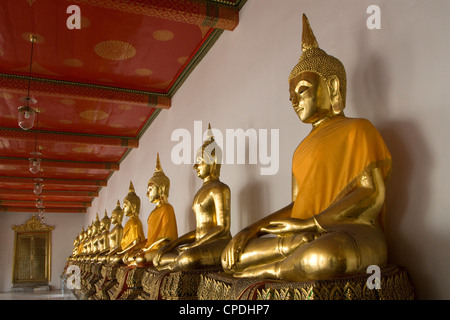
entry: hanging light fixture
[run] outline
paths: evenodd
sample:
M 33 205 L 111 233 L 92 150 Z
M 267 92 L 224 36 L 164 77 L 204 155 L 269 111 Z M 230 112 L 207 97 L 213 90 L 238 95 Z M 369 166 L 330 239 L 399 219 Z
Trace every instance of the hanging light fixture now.
M 27 130 L 31 129 L 34 125 L 36 115 L 37 111 L 29 106 L 30 104 L 34 104 L 38 101 L 30 97 L 31 72 L 32 68 L 33 50 L 34 44 L 36 41 L 36 37 L 32 34 L 30 34 L 31 50 L 30 62 L 30 66 L 28 80 L 28 87 L 27 96 L 20 98 L 20 101 L 26 103 L 18 108 L 18 124 L 22 129 Z
M 40 157 L 42 154 L 38 151 L 38 147 L 37 140 L 38 132 L 36 128 L 35 137 L 35 147 L 34 151 L 30 153 L 31 157 L 29 159 L 29 170 L 34 174 L 40 172 L 41 168 L 41 161 Z M 37 112 L 36 123 L 37 121 L 37 129 L 39 125 L 39 112 Z
M 45 209 L 43 208 L 39 208 L 39 214 L 38 216 L 42 224 L 46 223 L 45 222 Z
M 36 206 L 38 209 L 42 209 L 44 208 L 43 199 L 40 197 L 36 199 Z
M 19 100 L 23 101 L 27 101 L 25 106 L 20 106 L 18 109 L 18 123 L 21 128 L 25 130 L 31 129 L 34 125 L 35 120 L 37 111 L 29 106 L 30 103 L 36 104 L 36 100 L 32 98 L 28 97 L 24 97 Z
M 42 183 L 43 179 L 39 178 L 33 179 L 37 182 L 35 182 L 33 190 L 34 194 L 39 195 L 41 194 L 43 189 L 43 185 Z
M 40 172 L 41 164 L 41 159 L 38 157 L 42 154 L 40 152 L 36 151 L 29 153 L 33 156 L 30 158 L 29 159 L 29 170 L 34 174 Z

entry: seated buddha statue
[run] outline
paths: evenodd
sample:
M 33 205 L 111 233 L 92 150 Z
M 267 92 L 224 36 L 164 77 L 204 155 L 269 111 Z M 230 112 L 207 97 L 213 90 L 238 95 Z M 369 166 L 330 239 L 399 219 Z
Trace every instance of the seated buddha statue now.
M 90 254 L 87 260 L 91 261 L 98 252 L 98 240 L 100 232 L 100 219 L 99 221 L 98 213 L 96 213 L 96 218 L 92 224 L 92 228 L 91 241 L 90 239 L 91 245 L 90 243 L 91 250 Z
M 198 269 L 215 268 L 220 267 L 220 260 L 222 252 L 225 247 L 231 239 L 230 226 L 230 188 L 219 180 L 221 163 L 221 150 L 215 141 L 209 126 L 208 133 L 208 137 L 201 148 L 196 152 L 196 162 L 193 167 L 197 172 L 198 177 L 203 180 L 202 186 L 195 195 L 192 206 L 196 219 L 196 229 L 187 233 L 163 246 L 156 254 L 153 260 L 154 266 L 159 270 L 164 270 L 177 271 Z
M 111 220 L 107 215 L 106 209 L 104 215 L 104 216 L 100 221 L 100 225 L 99 230 L 96 241 L 97 241 L 97 248 L 95 256 L 91 259 L 95 262 L 99 262 L 99 259 L 101 255 L 109 250 L 109 240 L 108 236 L 111 222 Z
M 91 250 L 92 231 L 92 224 L 88 226 L 85 232 L 85 238 L 83 242 L 83 252 L 80 258 L 81 258 L 81 261 L 85 261 L 90 254 Z
M 80 242 L 79 235 L 77 235 L 74 240 L 73 243 L 72 255 L 71 255 L 66 259 L 69 261 L 74 261 L 78 253 L 79 244 Z
M 133 249 L 127 256 L 126 264 L 131 265 L 151 265 L 154 257 L 158 249 L 169 242 L 178 238 L 176 219 L 173 207 L 168 201 L 170 185 L 170 181 L 163 171 L 160 161 L 158 152 L 157 156 L 155 172 L 148 182 L 147 195 L 150 202 L 156 204 L 155 208 L 150 214 L 147 221 L 148 228 L 147 235 L 147 239 L 142 242 Z
M 76 261 L 80 261 L 82 256 L 84 252 L 84 245 L 86 234 L 85 229 L 84 231 L 84 226 L 82 226 L 82 229 L 79 235 L 79 242 L 77 252 L 77 254 L 75 258 Z
M 340 61 L 320 49 L 307 18 L 303 14 L 302 55 L 289 76 L 289 92 L 294 111 L 302 122 L 313 125 L 311 131 L 293 153 L 292 170 L 295 180 L 293 202 L 238 232 L 223 252 L 222 263 L 225 272 L 237 277 L 269 278 L 290 281 L 320 280 L 365 273 L 369 265 L 378 265 L 381 269 L 387 262 L 387 245 L 380 218 L 383 214 L 385 198 L 385 183 L 391 173 L 391 156 L 380 134 L 368 120 L 346 117 L 343 112 L 346 95 L 346 76 L 344 67 Z
M 116 207 L 112 212 L 111 217 L 111 222 L 114 226 L 108 234 L 108 243 L 109 247 L 105 248 L 104 252 L 100 252 L 99 261 L 105 264 L 109 264 L 110 262 L 114 262 L 112 259 L 117 252 L 121 251 L 121 243 L 123 235 L 123 229 L 122 222 L 124 213 L 120 205 L 120 201 L 118 199 Z
M 140 199 L 135 192 L 135 190 L 132 182 L 130 180 L 129 191 L 127 195 L 123 201 L 123 211 L 125 215 L 129 218 L 124 227 L 123 232 L 122 238 L 120 244 L 121 250 L 116 252 L 113 256 L 110 257 L 109 262 L 111 264 L 123 264 L 122 260 L 128 252 L 134 248 L 138 244 L 145 239 L 142 224 L 139 218 L 140 206 Z

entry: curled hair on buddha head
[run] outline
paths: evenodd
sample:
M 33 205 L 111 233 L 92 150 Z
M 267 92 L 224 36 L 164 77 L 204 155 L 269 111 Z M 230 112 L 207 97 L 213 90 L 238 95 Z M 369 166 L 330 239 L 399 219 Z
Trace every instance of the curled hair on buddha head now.
M 149 179 L 148 184 L 149 187 L 152 184 L 158 187 L 159 191 L 159 195 L 162 201 L 167 202 L 169 194 L 170 184 L 170 180 L 164 173 L 160 162 L 159 153 L 157 153 L 156 167 L 153 176 Z
M 346 94 L 346 72 L 344 67 L 340 60 L 332 56 L 327 54 L 324 50 L 320 49 L 315 36 L 310 26 L 309 21 L 305 14 L 303 14 L 302 48 L 302 53 L 297 64 L 290 73 L 289 80 L 290 80 L 298 75 L 302 72 L 309 71 L 319 74 L 327 83 L 334 75 L 339 81 L 339 92 L 342 98 L 343 106 L 345 106 Z
M 202 146 L 196 153 L 196 158 L 202 158 L 206 164 L 211 165 L 211 174 L 213 178 L 218 178 L 220 175 L 220 171 L 222 160 L 222 150 L 216 142 L 212 132 L 211 126 L 209 123 L 208 127 L 207 136 Z
M 130 182 L 129 189 L 128 193 L 124 199 L 124 202 L 127 201 L 132 205 L 134 204 L 136 209 L 135 208 L 135 213 L 139 214 L 141 202 L 140 199 L 135 192 L 135 189 L 133 184 L 131 180 Z

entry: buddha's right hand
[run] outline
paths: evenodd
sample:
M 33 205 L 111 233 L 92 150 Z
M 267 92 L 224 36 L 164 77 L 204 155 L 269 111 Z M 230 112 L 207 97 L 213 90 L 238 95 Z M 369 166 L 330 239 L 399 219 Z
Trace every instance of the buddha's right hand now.
M 257 232 L 248 228 L 245 228 L 234 236 L 230 241 L 226 248 L 224 250 L 222 254 L 222 266 L 225 272 L 233 272 L 236 267 L 236 263 L 239 263 L 239 258 L 241 254 L 250 240 L 256 236 Z

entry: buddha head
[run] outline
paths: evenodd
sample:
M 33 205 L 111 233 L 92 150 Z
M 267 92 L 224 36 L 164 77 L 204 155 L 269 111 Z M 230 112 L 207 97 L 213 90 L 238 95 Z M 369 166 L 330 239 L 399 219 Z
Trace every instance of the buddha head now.
M 92 223 L 87 229 L 86 234 L 86 238 L 89 239 L 91 238 L 92 234 Z
M 197 172 L 197 174 L 201 179 L 212 178 L 219 178 L 222 158 L 222 150 L 216 142 L 212 133 L 211 126 L 209 125 L 207 133 L 207 137 L 202 146 L 196 153 L 194 168 Z
M 82 229 L 79 235 L 79 240 L 80 242 L 84 241 L 85 237 L 85 233 L 84 226 L 82 226 Z
M 100 229 L 100 219 L 99 221 L 98 213 L 96 213 L 96 219 L 93 221 L 92 226 L 92 231 L 91 235 L 94 236 L 96 236 L 98 233 Z
M 73 243 L 74 247 L 78 246 L 79 242 L 80 244 L 79 236 L 78 234 L 75 238 Z
M 157 156 L 155 172 L 148 182 L 147 196 L 151 202 L 156 203 L 154 202 L 166 203 L 168 199 L 170 186 L 170 181 L 163 171 L 161 166 L 158 152 Z
M 130 217 L 133 216 L 137 217 L 139 215 L 140 209 L 140 199 L 135 192 L 135 190 L 132 182 L 130 180 L 129 190 L 127 196 L 124 198 L 123 203 L 123 211 L 125 215 Z
M 104 216 L 100 222 L 100 231 L 102 232 L 109 231 L 111 222 L 111 219 L 108 217 L 106 209 L 105 210 Z
M 111 219 L 111 223 L 116 225 L 120 225 L 122 222 L 124 213 L 120 205 L 120 201 L 118 199 L 116 207 L 112 212 Z
M 334 115 L 342 114 L 345 106 L 346 90 L 346 73 L 343 64 L 336 58 L 328 54 L 320 48 L 311 28 L 307 17 L 303 14 L 302 52 L 299 61 L 292 71 L 289 77 L 289 83 L 290 99 L 295 111 L 301 120 L 306 123 L 315 123 L 318 121 Z

